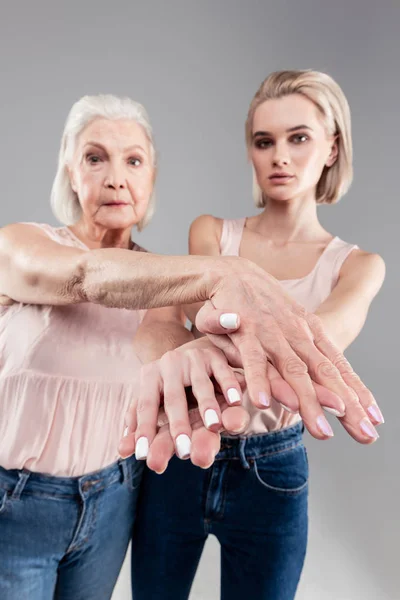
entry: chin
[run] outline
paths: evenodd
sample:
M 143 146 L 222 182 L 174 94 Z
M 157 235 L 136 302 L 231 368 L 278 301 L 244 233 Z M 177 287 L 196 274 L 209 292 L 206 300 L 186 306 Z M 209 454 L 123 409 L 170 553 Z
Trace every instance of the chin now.
M 97 224 L 107 229 L 122 229 L 120 230 L 131 228 L 137 224 L 138 220 L 132 216 L 129 218 L 122 218 L 122 216 L 114 215 L 116 216 L 110 216 L 97 221 Z

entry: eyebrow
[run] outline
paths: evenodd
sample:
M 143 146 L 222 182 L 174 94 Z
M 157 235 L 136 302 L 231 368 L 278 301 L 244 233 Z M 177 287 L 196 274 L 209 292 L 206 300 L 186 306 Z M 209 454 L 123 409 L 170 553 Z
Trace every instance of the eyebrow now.
M 312 128 L 304 124 L 302 124 L 290 128 L 285 131 L 288 133 L 304 129 L 308 130 L 311 130 L 312 132 Z M 270 132 L 266 131 L 258 131 L 253 134 L 253 139 L 263 136 L 270 136 L 274 135 Z
M 146 155 L 146 152 L 144 148 L 138 144 L 134 144 L 136 145 L 129 146 L 125 148 L 124 147 L 124 152 L 129 152 L 138 149 L 145 153 Z M 98 148 L 106 152 L 106 148 L 101 144 L 97 142 L 92 141 L 88 141 L 85 145 L 84 148 L 87 146 L 93 146 Z

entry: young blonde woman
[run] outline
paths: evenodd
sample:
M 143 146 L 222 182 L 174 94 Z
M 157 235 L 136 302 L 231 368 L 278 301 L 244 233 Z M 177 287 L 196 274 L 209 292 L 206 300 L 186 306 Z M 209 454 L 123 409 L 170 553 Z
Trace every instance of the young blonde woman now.
M 225 220 L 206 215 L 195 220 L 190 231 L 190 254 L 233 255 L 249 259 L 277 279 L 286 291 L 310 313 L 318 316 L 338 354 L 354 340 L 364 324 L 370 303 L 381 287 L 384 277 L 384 262 L 380 256 L 366 252 L 325 230 L 318 219 L 317 204 L 333 204 L 348 190 L 352 177 L 352 149 L 349 108 L 342 90 L 327 74 L 310 71 L 284 71 L 271 74 L 262 84 L 251 102 L 246 124 L 246 142 L 254 173 L 253 193 L 256 204 L 262 210 L 257 216 Z M 187 599 L 207 535 L 213 533 L 221 543 L 221 599 L 226 600 L 244 599 L 290 600 L 294 598 L 306 554 L 307 530 L 308 463 L 302 440 L 303 423 L 292 396 L 279 403 L 272 398 L 269 407 L 261 410 L 254 406 L 245 393 L 244 404 L 252 415 L 247 430 L 238 437 L 225 435 L 213 466 L 202 470 L 190 463 L 173 458 L 162 477 L 147 469 L 143 478 L 133 543 L 132 568 L 133 596 L 135 600 Z M 351 405 L 346 407 L 346 414 L 331 409 L 351 434 L 364 443 L 375 441 L 378 435 L 374 426 L 384 421 L 376 401 L 363 402 L 367 417 L 350 424 Z M 327 420 L 319 415 L 316 424 L 322 440 L 334 434 Z M 188 307 L 188 315 L 193 323 L 201 304 Z

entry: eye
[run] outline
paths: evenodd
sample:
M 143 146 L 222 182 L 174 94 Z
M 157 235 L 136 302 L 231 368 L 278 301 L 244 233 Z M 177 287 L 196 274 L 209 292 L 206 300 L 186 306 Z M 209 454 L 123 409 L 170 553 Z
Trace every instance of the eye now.
M 96 164 L 100 162 L 101 160 L 101 158 L 97 155 L 89 154 L 87 155 L 86 156 L 86 160 L 91 164 Z
M 271 145 L 272 147 L 273 141 L 270 139 L 260 139 L 255 142 L 255 146 L 260 149 L 265 149 L 270 147 Z
M 309 138 L 307 135 L 302 133 L 303 134 L 297 134 L 293 136 L 292 135 L 291 141 L 295 143 L 296 144 L 300 144 L 306 142 Z
M 142 163 L 141 159 L 140 159 L 137 157 L 130 157 L 128 161 L 129 164 L 136 167 L 141 165 Z

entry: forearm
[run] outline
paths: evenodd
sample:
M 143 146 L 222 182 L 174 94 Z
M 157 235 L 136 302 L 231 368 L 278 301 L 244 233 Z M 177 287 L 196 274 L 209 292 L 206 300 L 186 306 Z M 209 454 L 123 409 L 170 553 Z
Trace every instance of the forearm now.
M 79 275 L 75 284 L 79 289 L 79 293 L 83 300 L 111 307 L 139 309 L 188 304 L 208 299 L 214 289 L 223 278 L 229 275 L 233 276 L 241 260 L 234 257 L 177 256 L 173 257 L 128 251 L 120 249 L 102 249 L 85 253 L 81 258 Z
M 323 311 L 319 312 L 318 309 L 315 314 L 318 316 L 330 341 L 334 343 L 342 352 L 345 351 L 356 338 L 362 329 L 366 319 L 366 314 L 353 315 L 350 319 L 341 313 L 327 312 Z

